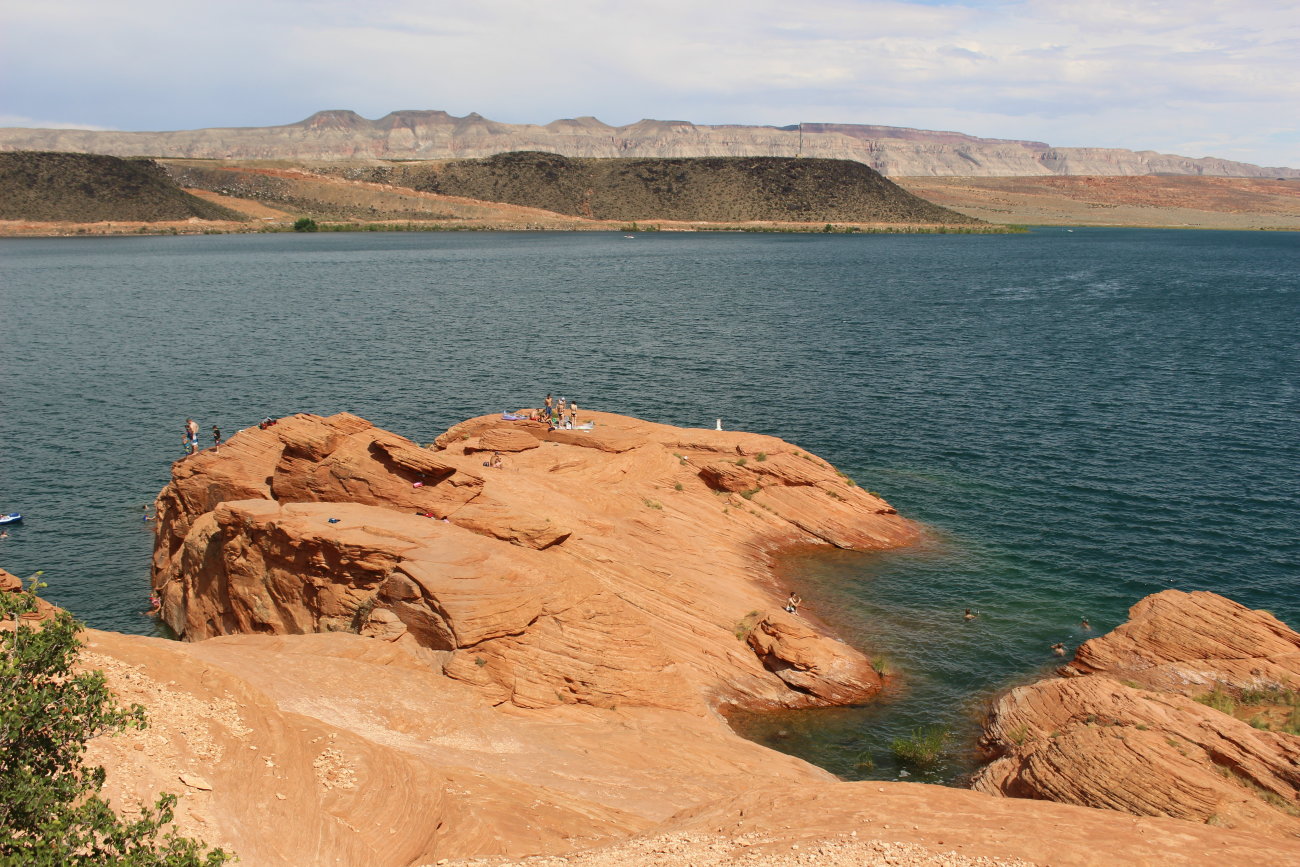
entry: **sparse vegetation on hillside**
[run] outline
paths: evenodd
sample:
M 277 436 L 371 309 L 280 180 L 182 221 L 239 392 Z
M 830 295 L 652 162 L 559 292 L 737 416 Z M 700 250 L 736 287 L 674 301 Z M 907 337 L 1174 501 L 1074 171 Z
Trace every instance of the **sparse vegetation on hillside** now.
M 352 179 L 392 184 L 434 193 L 527 206 L 590 219 L 629 221 L 663 220 L 720 222 L 791 221 L 816 223 L 820 231 L 837 231 L 834 222 L 896 222 L 971 225 L 982 221 L 940 207 L 905 191 L 866 165 L 852 161 L 779 157 L 708 157 L 669 159 L 618 159 L 570 158 L 548 153 L 514 152 L 481 159 L 454 160 L 431 164 L 406 163 L 381 167 L 340 167 L 328 170 Z
M 190 219 L 243 221 L 243 216 L 218 205 L 206 202 L 181 190 L 153 160 L 133 159 L 87 154 L 43 152 L 2 152 L 0 156 L 0 220 L 91 222 L 107 221 L 140 222 L 176 221 Z

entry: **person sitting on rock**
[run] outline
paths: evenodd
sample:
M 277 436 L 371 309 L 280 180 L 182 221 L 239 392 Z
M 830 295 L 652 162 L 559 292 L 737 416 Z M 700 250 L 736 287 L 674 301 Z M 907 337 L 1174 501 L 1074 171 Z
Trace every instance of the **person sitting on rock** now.
M 491 468 L 504 468 L 503 459 L 499 451 L 494 451 L 490 463 Z
M 798 614 L 798 608 L 802 601 L 801 597 L 796 593 L 792 591 L 789 595 L 785 608 L 788 613 L 794 614 Z

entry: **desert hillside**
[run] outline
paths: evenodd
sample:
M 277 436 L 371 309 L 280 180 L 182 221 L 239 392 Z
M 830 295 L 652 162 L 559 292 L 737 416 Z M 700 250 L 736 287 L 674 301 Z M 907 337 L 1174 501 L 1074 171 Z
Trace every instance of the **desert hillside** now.
M 1042 142 L 981 138 L 960 133 L 850 124 L 803 123 L 789 126 L 699 125 L 686 121 L 643 120 L 616 128 L 591 117 L 558 120 L 545 125 L 499 123 L 473 113 L 460 118 L 441 111 L 397 111 L 373 121 L 346 110 L 321 111 L 300 122 L 274 127 L 222 128 L 161 132 L 138 132 L 0 128 L 0 150 L 46 150 L 201 159 L 361 161 L 482 158 L 509 151 L 543 151 L 573 157 L 628 158 L 733 157 L 812 157 L 858 161 L 889 176 L 943 176 L 1126 175 L 1172 174 L 1241 177 L 1300 177 L 1300 169 L 1257 166 L 1213 157 L 1190 157 L 1120 149 L 1052 146 Z
M 906 191 L 863 164 L 848 160 L 716 157 L 661 159 L 576 159 L 548 153 L 512 152 L 486 158 L 429 164 L 401 164 L 370 168 L 334 168 L 328 171 L 349 178 L 392 184 L 427 192 L 521 205 L 590 219 L 703 221 L 710 222 L 758 221 L 963 224 L 979 221 L 935 205 Z
M 1234 178 L 1161 175 L 1138 177 L 974 177 L 952 178 L 912 177 L 895 179 L 901 186 L 930 201 L 989 222 L 1007 224 L 1081 226 L 1151 226 L 1185 228 L 1250 229 L 1300 229 L 1300 180 L 1281 180 L 1274 178 Z
M 154 161 L 85 154 L 37 152 L 0 153 L 0 220 L 59 221 L 89 222 L 111 220 L 151 222 L 195 219 L 204 220 L 243 220 L 243 215 L 191 195 L 178 188 Z

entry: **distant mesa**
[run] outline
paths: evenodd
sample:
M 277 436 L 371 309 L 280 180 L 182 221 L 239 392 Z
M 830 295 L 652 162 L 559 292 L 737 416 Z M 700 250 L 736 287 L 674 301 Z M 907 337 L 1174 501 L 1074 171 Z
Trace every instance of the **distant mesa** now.
M 1300 177 L 1298 169 L 1259 166 L 1211 157 L 1198 158 L 1110 148 L 1054 147 L 1044 142 L 982 138 L 957 132 L 869 125 L 818 122 L 776 126 L 748 125 L 700 125 L 684 120 L 643 120 L 617 128 L 590 117 L 557 120 L 545 125 L 499 123 L 473 112 L 460 118 L 438 110 L 401 110 L 371 121 L 347 109 L 320 111 L 303 121 L 274 127 L 220 128 L 165 132 L 123 132 L 0 128 L 0 151 L 45 150 L 175 158 L 351 161 L 483 158 L 508 151 L 543 151 L 574 158 L 813 157 L 858 161 L 888 176 L 939 177 L 1069 175 L 1120 176 L 1164 174 L 1233 177 Z

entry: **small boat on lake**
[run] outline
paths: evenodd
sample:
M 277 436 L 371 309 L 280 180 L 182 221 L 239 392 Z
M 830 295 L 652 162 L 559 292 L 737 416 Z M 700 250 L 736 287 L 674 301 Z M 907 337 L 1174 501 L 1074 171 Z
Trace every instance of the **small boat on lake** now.
M 8 514 L 0 515 L 0 525 L 5 525 L 21 523 L 24 517 L 19 513 L 10 513 Z

